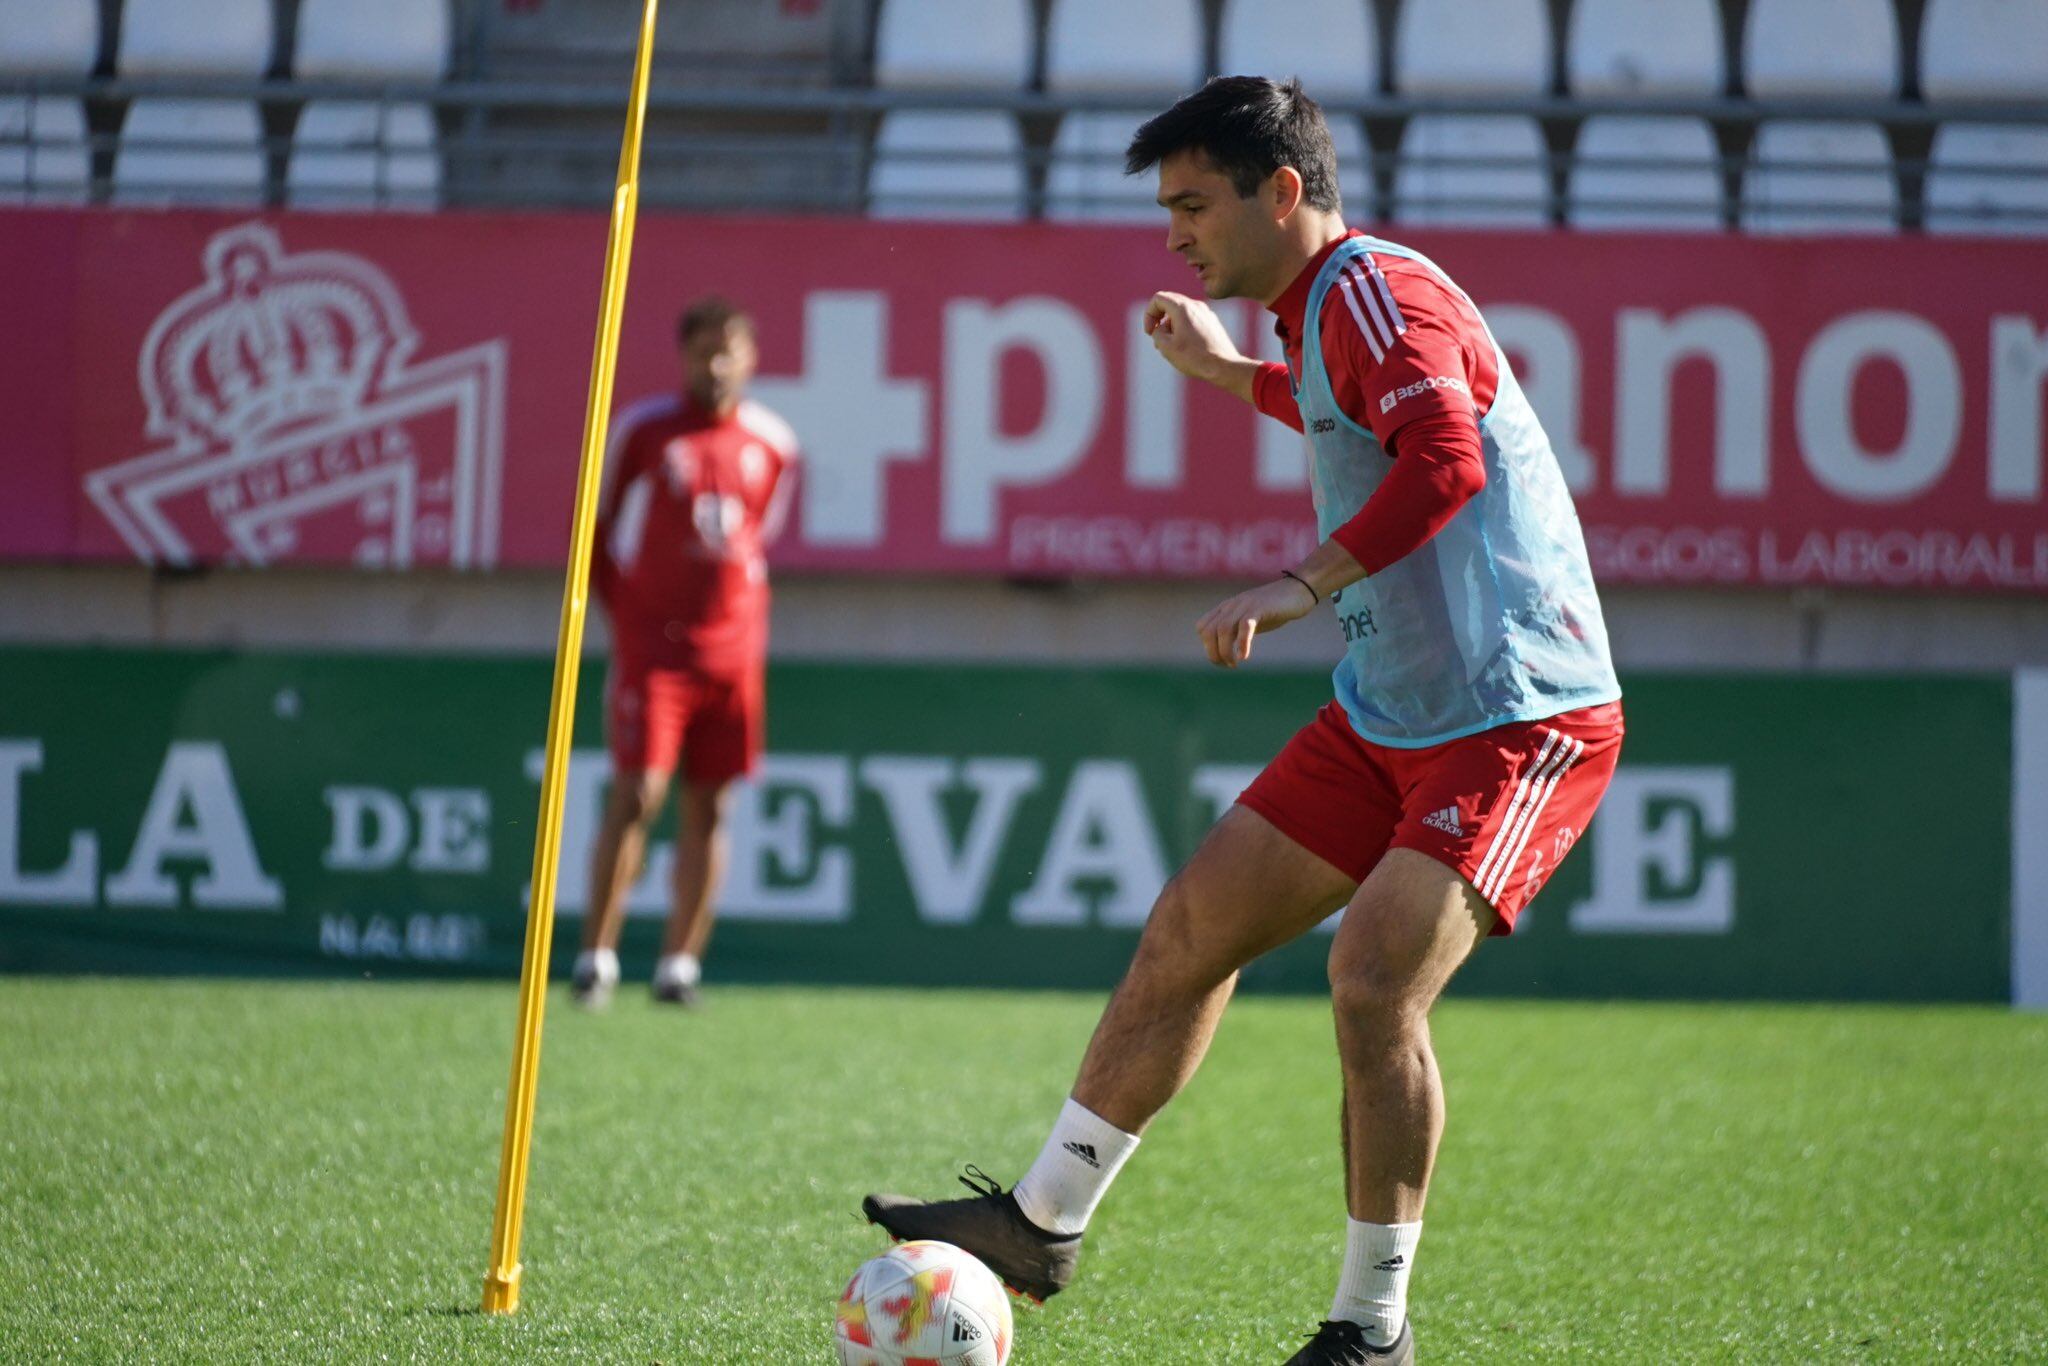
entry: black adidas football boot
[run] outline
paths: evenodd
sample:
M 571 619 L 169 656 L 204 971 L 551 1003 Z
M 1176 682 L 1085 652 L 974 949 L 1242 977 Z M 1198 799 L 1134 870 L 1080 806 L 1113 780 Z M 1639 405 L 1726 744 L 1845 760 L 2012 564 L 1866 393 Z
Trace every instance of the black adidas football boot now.
M 1287 1366 L 1413 1366 L 1415 1354 L 1412 1324 L 1405 1321 L 1401 1332 L 1394 1342 L 1382 1348 L 1368 1345 L 1362 1325 L 1348 1321 L 1324 1321 L 1302 1349 L 1288 1360 Z
M 1067 1286 L 1073 1277 L 1083 1235 L 1057 1235 L 1038 1228 L 1022 1215 L 1013 1197 L 977 1167 L 969 1166 L 959 1180 L 976 1194 L 963 1198 L 929 1203 L 894 1194 L 872 1194 L 863 1199 L 863 1214 L 898 1241 L 934 1240 L 960 1247 L 980 1259 L 1014 1292 L 1041 1304 Z

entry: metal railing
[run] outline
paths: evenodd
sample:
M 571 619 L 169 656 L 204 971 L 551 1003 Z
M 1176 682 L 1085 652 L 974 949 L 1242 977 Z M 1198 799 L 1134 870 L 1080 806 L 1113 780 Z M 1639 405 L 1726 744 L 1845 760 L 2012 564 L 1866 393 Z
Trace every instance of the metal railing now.
M 233 202 L 306 203 L 291 177 L 294 157 L 360 157 L 369 170 L 356 195 L 325 185 L 320 198 L 332 203 L 588 207 L 607 202 L 624 86 L 601 82 L 449 81 L 439 83 L 18 77 L 0 81 L 0 102 L 53 100 L 85 110 L 84 136 L 41 136 L 28 115 L 0 123 L 0 200 L 205 201 L 225 188 Z M 1442 98 L 1384 97 L 1324 105 L 1329 115 L 1361 120 L 1372 135 L 1362 183 L 1346 185 L 1355 217 L 1373 219 L 1416 204 L 1402 173 L 1420 171 L 1539 173 L 1542 195 L 1419 194 L 1427 211 L 1450 216 L 1477 209 L 1567 223 L 1574 215 L 1573 172 L 1711 176 L 1712 195 L 1598 196 L 1600 211 L 1705 216 L 1726 227 L 1742 222 L 1754 129 L 1766 120 L 1847 121 L 1883 127 L 1891 149 L 1889 164 L 1772 160 L 1770 170 L 1840 178 L 1889 175 L 1902 227 L 1920 226 L 1933 130 L 1944 122 L 2017 124 L 2048 131 L 2048 101 L 1931 104 L 1905 100 Z M 876 126 L 892 111 L 973 111 L 1011 114 L 1022 129 L 1020 201 L 1000 197 L 996 216 L 1079 213 L 1127 203 L 1121 193 L 1065 193 L 1049 183 L 1052 133 L 1062 115 L 1077 112 L 1137 113 L 1166 103 L 1168 92 L 1057 97 L 1032 91 L 883 90 L 872 88 L 709 88 L 693 85 L 656 88 L 651 97 L 643 197 L 651 205 L 675 208 L 861 212 L 867 208 Z M 123 112 L 134 100 L 230 100 L 258 108 L 263 134 L 224 150 L 262 158 L 258 190 L 191 181 L 153 187 L 117 174 Z M 316 100 L 376 105 L 380 129 L 396 106 L 422 105 L 433 111 L 440 173 L 431 194 L 390 181 L 390 165 L 424 150 L 411 141 L 314 141 L 294 135 L 298 113 Z M 1511 115 L 1535 120 L 1545 144 L 1535 156 L 1425 158 L 1394 151 L 1399 129 L 1412 117 L 1435 114 Z M 1577 157 L 1569 148 L 1578 124 L 1598 115 L 1675 116 L 1705 120 L 1715 132 L 1718 153 L 1710 158 Z M 1949 164 L 1942 174 L 2026 187 L 2020 197 L 2048 205 L 2048 167 Z M 1773 200 L 1772 213 L 1865 218 L 1882 206 L 1844 205 L 1821 196 L 1809 204 Z M 2048 233 L 2048 208 L 2025 207 L 1984 220 Z M 962 166 L 973 152 L 890 152 L 892 161 Z M 158 151 L 220 153 L 221 142 L 202 138 L 149 143 Z M 917 205 L 892 192 L 893 211 L 915 215 Z M 1118 157 L 1106 152 L 1095 159 L 1113 171 Z M 73 174 L 50 177 L 51 166 L 71 166 Z

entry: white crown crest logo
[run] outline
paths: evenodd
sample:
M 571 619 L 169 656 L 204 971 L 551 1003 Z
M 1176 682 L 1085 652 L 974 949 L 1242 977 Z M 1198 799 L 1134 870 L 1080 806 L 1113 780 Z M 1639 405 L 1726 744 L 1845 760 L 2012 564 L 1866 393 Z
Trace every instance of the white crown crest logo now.
M 141 381 L 152 434 L 173 438 L 188 434 L 215 436 L 233 445 L 286 428 L 298 420 L 331 416 L 358 406 L 418 345 L 402 301 L 381 274 L 355 258 L 332 252 L 287 258 L 273 229 L 254 222 L 222 233 L 209 243 L 205 253 L 206 283 L 177 300 L 156 322 L 147 341 Z
M 202 252 L 203 282 L 172 301 L 152 324 L 139 350 L 138 373 L 147 433 L 167 446 L 87 474 L 86 491 L 131 548 L 147 562 L 268 564 L 289 560 L 395 568 L 432 564 L 474 568 L 495 562 L 507 346 L 499 338 L 421 362 L 414 359 L 421 340 L 398 288 L 386 273 L 362 256 L 335 250 L 288 254 L 275 228 L 251 221 L 212 236 Z

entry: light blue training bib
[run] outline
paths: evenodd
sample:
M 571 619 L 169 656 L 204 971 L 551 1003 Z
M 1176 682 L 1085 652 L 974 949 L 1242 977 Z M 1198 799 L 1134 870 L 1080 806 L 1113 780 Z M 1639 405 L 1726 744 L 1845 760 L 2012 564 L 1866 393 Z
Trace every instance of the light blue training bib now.
M 1516 721 L 1541 719 L 1620 697 L 1576 510 L 1549 441 L 1489 331 L 1499 373 L 1498 393 L 1480 421 L 1486 484 L 1438 533 L 1413 553 L 1334 596 L 1333 606 L 1346 640 L 1346 656 L 1332 673 L 1336 695 L 1361 737 L 1395 747 L 1425 747 Z M 1294 391 L 1305 429 L 1319 533 L 1324 540 L 1358 513 L 1394 463 L 1376 437 L 1339 409 L 1325 370 L 1320 339 L 1321 306 L 1347 262 L 1373 252 L 1418 261 L 1456 288 L 1436 265 L 1408 248 L 1369 237 L 1348 238 L 1331 253 L 1313 283 L 1305 311 L 1301 375 Z

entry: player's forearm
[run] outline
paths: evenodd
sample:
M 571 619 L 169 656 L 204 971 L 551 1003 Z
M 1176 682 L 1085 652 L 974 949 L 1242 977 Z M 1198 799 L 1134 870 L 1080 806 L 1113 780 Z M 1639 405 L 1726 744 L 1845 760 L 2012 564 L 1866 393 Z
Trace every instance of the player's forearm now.
M 1364 578 L 1367 574 L 1357 559 L 1333 538 L 1321 544 L 1293 568 L 1292 573 L 1311 588 L 1320 602 L 1329 602 L 1338 591 Z
M 1255 388 L 1262 362 L 1241 355 L 1224 357 L 1215 357 L 1205 366 L 1200 378 L 1248 403 L 1257 404 Z

